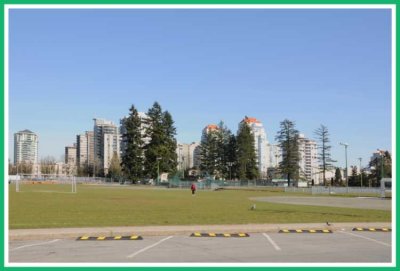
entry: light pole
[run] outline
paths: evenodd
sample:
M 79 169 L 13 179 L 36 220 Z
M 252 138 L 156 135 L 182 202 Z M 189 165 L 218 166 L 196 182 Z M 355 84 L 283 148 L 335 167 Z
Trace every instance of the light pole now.
M 229 165 L 230 171 L 230 180 L 232 180 L 231 172 L 232 174 L 231 169 L 231 168 L 233 164 L 233 162 L 227 162 L 228 167 Z
M 156 158 L 157 162 L 157 178 L 156 185 L 158 185 L 159 179 L 159 162 L 161 159 L 161 157 L 158 157 Z
M 360 161 L 360 187 L 363 187 L 362 176 L 362 167 L 361 166 L 362 158 L 361 157 L 357 159 Z
M 185 159 L 183 155 L 182 157 L 182 163 L 181 161 L 182 165 L 181 167 L 182 173 L 183 178 L 182 176 L 183 180 L 185 177 L 185 171 L 184 173 L 185 167 Z
M 346 187 L 348 187 L 348 174 L 347 159 L 347 147 L 350 146 L 346 143 L 340 143 L 341 146 L 342 144 L 345 148 L 345 161 L 346 171 L 345 169 L 346 175 Z
M 383 181 L 384 175 L 384 151 L 378 149 L 381 159 L 381 182 Z

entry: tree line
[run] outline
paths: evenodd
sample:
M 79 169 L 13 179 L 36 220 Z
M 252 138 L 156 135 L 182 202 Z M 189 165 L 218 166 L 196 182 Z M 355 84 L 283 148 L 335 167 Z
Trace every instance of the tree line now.
M 200 169 L 205 176 L 212 176 L 217 179 L 229 179 L 252 180 L 258 178 L 258 171 L 254 141 L 254 137 L 249 127 L 245 122 L 241 122 L 236 136 L 227 128 L 225 124 L 221 121 L 214 129 L 210 129 L 207 133 L 203 134 L 200 146 Z
M 163 111 L 159 103 L 155 102 L 151 108 L 147 112 L 147 116 L 142 119 L 133 104 L 129 110 L 129 115 L 124 121 L 125 131 L 122 135 L 122 140 L 124 144 L 125 148 L 122 153 L 121 162 L 121 172 L 124 177 L 134 182 L 137 182 L 145 178 L 150 178 L 155 179 L 159 177 L 159 173 L 166 172 L 170 174 L 176 173 L 177 167 L 177 157 L 176 150 L 177 146 L 176 135 L 176 130 L 172 116 L 168 111 Z M 111 163 L 109 171 L 112 176 L 118 173 L 118 163 Z

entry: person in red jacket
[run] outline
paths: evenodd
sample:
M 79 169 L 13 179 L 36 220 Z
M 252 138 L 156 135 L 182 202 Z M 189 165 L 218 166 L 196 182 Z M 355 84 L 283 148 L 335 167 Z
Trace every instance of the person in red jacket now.
M 196 186 L 193 182 L 191 186 L 192 195 L 194 195 L 196 190 Z

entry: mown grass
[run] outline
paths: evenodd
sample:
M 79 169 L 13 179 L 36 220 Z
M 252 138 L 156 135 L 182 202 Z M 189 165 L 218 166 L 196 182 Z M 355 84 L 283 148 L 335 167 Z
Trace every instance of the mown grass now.
M 200 191 L 193 197 L 189 190 L 161 189 L 134 189 L 120 186 L 112 187 L 78 185 L 78 193 L 15 192 L 15 187 L 10 186 L 9 193 L 9 229 L 28 228 L 88 227 L 103 226 L 132 226 L 155 225 L 234 224 L 261 223 L 315 223 L 328 221 L 333 222 L 391 222 L 391 213 L 387 211 L 313 206 L 307 206 L 261 202 L 256 202 L 257 206 L 256 210 L 250 210 L 250 206 L 255 202 L 248 199 L 252 197 L 275 196 L 284 196 L 290 193 L 274 191 L 242 191 L 232 190 L 210 191 Z M 24 190 L 54 190 L 57 185 L 24 186 Z

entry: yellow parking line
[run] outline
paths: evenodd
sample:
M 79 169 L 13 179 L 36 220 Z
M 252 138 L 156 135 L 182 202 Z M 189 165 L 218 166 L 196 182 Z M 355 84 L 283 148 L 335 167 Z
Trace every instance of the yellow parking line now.
M 194 236 L 202 236 L 201 233 L 194 233 Z
M 90 238 L 87 236 L 83 236 L 79 239 L 82 240 L 88 240 Z
M 98 240 L 105 240 L 107 238 L 105 236 L 101 236 L 96 239 Z
M 310 233 L 316 233 L 316 230 L 309 230 Z
M 214 233 L 209 233 L 209 236 L 212 237 L 216 237 L 216 234 Z
M 130 237 L 131 240 L 136 239 L 139 237 L 134 235 Z
M 304 231 L 300 230 L 296 230 L 297 233 L 302 233 Z
M 114 240 L 118 240 L 122 238 L 122 236 L 116 236 L 115 235 Z
M 230 237 L 232 235 L 230 234 L 226 234 L 225 232 L 224 236 L 226 237 Z

